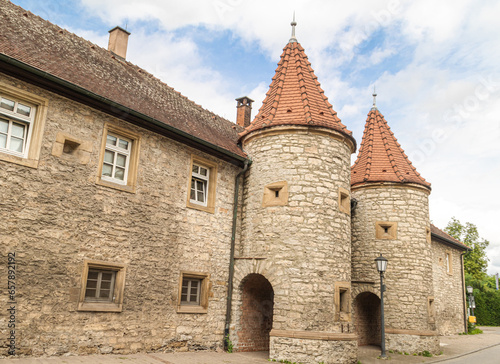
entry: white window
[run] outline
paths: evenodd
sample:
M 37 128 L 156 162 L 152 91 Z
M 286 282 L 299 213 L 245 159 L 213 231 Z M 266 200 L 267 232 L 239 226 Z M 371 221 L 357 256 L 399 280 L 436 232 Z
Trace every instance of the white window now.
M 181 301 L 181 305 L 199 305 L 200 303 L 201 279 L 191 278 L 183 278 L 182 282 Z
M 19 102 L 13 98 L 0 96 L 0 151 L 4 153 L 10 154 L 25 158 L 29 149 L 29 143 L 30 139 L 36 112 L 36 107 L 23 102 Z
M 105 270 L 99 270 L 89 269 L 88 274 L 85 295 L 85 301 L 114 301 L 114 288 L 116 273 L 115 271 Z
M 102 179 L 108 180 L 120 184 L 127 184 L 127 179 L 132 145 L 132 141 L 123 137 L 107 133 L 106 144 L 102 168 Z
M 209 179 L 210 169 L 206 167 L 193 163 L 192 168 L 190 199 L 191 203 L 199 204 L 203 206 L 207 206 L 208 195 Z
M 445 257 L 446 266 L 446 270 L 448 274 L 452 274 L 452 269 L 451 254 L 448 252 L 446 252 Z

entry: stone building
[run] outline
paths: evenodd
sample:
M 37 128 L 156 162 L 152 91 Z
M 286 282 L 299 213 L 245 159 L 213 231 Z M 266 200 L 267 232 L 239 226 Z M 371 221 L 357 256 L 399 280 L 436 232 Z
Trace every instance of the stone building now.
M 437 350 L 438 335 L 465 331 L 462 253 L 468 248 L 430 224 L 428 209 L 430 186 L 410 163 L 375 105 L 369 114 L 357 161 L 351 169 L 349 156 L 356 151 L 356 141 L 328 102 L 304 51 L 293 34 L 284 49 L 264 103 L 251 122 L 252 99 L 237 98 L 237 125 L 205 110 L 126 59 L 128 32 L 118 27 L 110 31 L 109 50 L 103 49 L 4 0 L 0 4 L 0 182 L 1 186 L 0 229 L 3 262 L 14 256 L 15 274 L 9 273 L 8 264 L 0 264 L 1 281 L 7 276 L 14 289 L 2 283 L 0 302 L 3 312 L 14 305 L 14 316 L 0 316 L 0 335 L 9 340 L 0 342 L 0 354 L 48 355 L 153 351 L 217 350 L 230 340 L 236 351 L 269 350 L 271 358 L 308 363 L 356 363 L 358 345 L 380 344 L 380 289 L 373 260 L 382 252 L 390 261 L 387 277 L 386 327 L 388 348 L 408 351 Z

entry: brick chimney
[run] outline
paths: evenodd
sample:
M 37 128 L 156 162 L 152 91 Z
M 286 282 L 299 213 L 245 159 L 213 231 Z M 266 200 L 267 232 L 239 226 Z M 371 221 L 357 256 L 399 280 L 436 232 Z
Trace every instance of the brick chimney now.
M 108 50 L 112 52 L 116 55 L 124 59 L 126 58 L 127 47 L 128 43 L 128 38 L 131 33 L 118 26 L 117 26 L 109 31 L 110 34 L 108 46 Z
M 253 100 L 246 96 L 236 99 L 237 103 L 237 124 L 242 127 L 246 128 L 249 124 L 250 126 L 251 118 L 251 112 Z

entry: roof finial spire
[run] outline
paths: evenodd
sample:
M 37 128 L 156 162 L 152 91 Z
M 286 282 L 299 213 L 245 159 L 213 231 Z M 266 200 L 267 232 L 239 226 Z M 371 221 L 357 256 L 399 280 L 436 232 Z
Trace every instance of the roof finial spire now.
M 297 41 L 296 37 L 295 36 L 295 27 L 297 24 L 297 22 L 295 20 L 295 10 L 293 16 L 293 21 L 291 23 L 292 29 L 292 33 L 291 37 L 289 41 L 289 43 L 296 43 Z
M 373 105 L 372 110 L 376 110 L 377 109 L 376 102 L 376 98 L 377 94 L 376 91 L 375 86 L 374 84 L 374 88 L 372 96 L 373 96 Z

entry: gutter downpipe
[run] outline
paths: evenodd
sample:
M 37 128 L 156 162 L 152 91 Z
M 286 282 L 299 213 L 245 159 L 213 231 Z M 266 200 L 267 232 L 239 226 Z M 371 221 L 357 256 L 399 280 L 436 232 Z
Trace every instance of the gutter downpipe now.
M 252 162 L 252 159 L 246 159 L 244 163 L 244 168 L 236 175 L 235 180 L 234 204 L 233 207 L 232 233 L 231 235 L 230 258 L 229 266 L 228 283 L 227 303 L 226 310 L 226 319 L 224 333 L 223 345 L 225 351 L 229 350 L 228 349 L 228 339 L 231 316 L 232 297 L 233 289 L 234 267 L 235 241 L 236 234 L 237 216 L 238 207 L 239 189 L 239 178 L 245 173 Z

